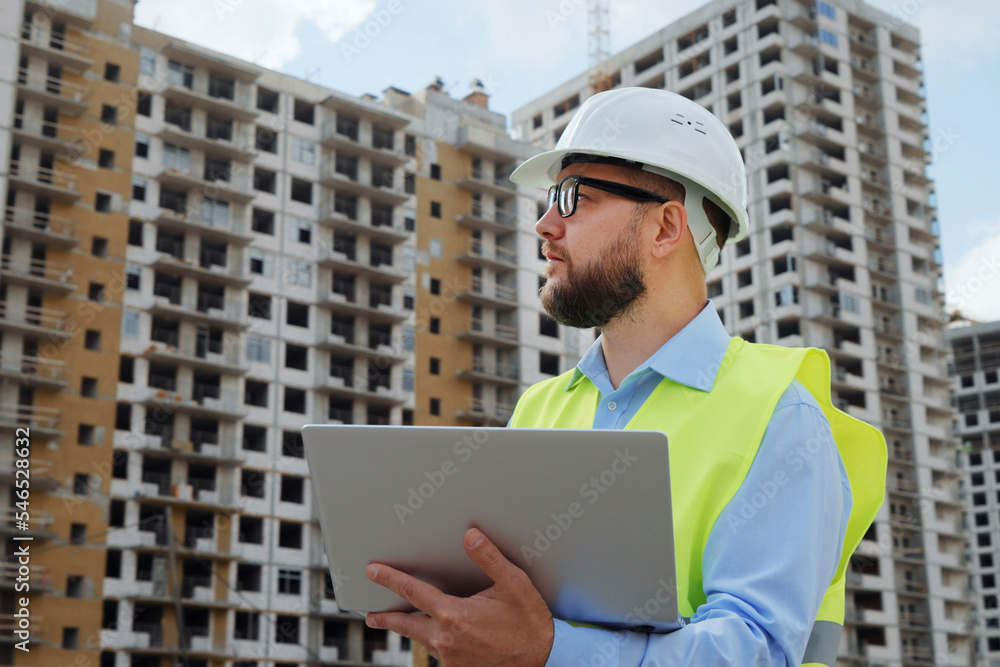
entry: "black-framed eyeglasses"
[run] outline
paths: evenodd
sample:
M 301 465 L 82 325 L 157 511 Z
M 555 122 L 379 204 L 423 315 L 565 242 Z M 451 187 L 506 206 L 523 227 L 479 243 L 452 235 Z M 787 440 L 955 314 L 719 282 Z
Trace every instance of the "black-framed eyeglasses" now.
M 671 200 L 651 191 L 621 183 L 577 175 L 571 175 L 566 177 L 556 185 L 549 187 L 547 199 L 547 207 L 551 208 L 553 204 L 557 204 L 560 217 L 567 218 L 571 216 L 576 212 L 579 185 L 583 185 L 637 201 L 655 201 L 662 204 Z

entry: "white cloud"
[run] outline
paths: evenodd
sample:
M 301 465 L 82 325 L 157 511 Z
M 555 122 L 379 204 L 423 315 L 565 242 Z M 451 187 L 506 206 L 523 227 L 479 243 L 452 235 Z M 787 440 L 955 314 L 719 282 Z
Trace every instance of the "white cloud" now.
M 946 307 L 949 312 L 958 309 L 965 316 L 982 321 L 1000 320 L 1000 217 L 991 223 L 973 223 L 970 228 L 988 230 L 954 265 L 946 267 L 945 275 L 946 287 Z
M 371 16 L 376 6 L 375 0 L 352 0 L 333 2 L 326 0 L 296 0 L 292 3 L 281 0 L 143 0 L 135 6 L 135 23 L 229 55 L 249 61 L 270 69 L 281 69 L 300 55 L 301 45 L 295 33 L 305 23 L 316 26 L 332 44 L 360 25 Z

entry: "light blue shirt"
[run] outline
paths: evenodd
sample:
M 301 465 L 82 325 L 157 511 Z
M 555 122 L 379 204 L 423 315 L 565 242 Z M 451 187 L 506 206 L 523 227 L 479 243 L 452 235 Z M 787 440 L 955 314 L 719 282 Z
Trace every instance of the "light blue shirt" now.
M 848 478 L 830 431 L 829 422 L 810 393 L 796 379 L 778 401 L 746 479 L 711 530 L 703 556 L 703 585 L 707 600 L 681 629 L 667 635 L 573 627 L 556 619 L 554 642 L 546 667 L 621 665 L 775 666 L 800 664 L 816 614 L 838 564 L 852 502 Z M 593 428 L 624 428 L 663 377 L 702 391 L 710 391 L 730 338 L 710 301 L 703 311 L 614 389 L 610 382 L 599 337 L 580 361 L 567 388 L 589 377 L 602 395 L 593 423 Z

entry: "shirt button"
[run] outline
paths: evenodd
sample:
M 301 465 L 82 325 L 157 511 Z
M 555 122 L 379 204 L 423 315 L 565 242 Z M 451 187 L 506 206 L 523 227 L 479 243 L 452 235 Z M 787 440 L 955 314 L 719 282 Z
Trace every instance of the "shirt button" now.
M 612 411 L 616 410 L 617 406 L 616 402 L 614 401 L 610 401 L 607 405 L 608 409 Z

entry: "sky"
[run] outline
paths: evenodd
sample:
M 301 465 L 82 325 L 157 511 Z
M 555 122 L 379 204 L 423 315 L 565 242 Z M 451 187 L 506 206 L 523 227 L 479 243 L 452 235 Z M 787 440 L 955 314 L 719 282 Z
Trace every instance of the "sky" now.
M 138 0 L 135 17 L 138 24 L 353 95 L 379 94 L 390 86 L 416 92 L 440 76 L 452 97 L 463 97 L 477 78 L 491 91 L 490 108 L 505 115 L 587 69 L 587 0 L 294 0 Z M 871 4 L 920 29 L 933 158 L 927 173 L 935 180 L 944 267 L 946 306 L 980 321 L 1000 320 L 1000 170 L 996 165 L 1000 150 L 1000 39 L 1000 2 L 988 0 L 868 0 Z M 654 3 L 641 0 L 610 0 L 611 53 L 615 53 L 703 5 L 707 0 L 676 0 Z

